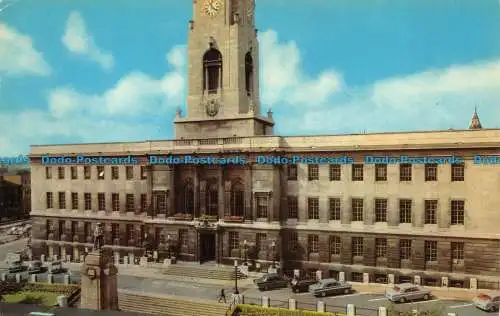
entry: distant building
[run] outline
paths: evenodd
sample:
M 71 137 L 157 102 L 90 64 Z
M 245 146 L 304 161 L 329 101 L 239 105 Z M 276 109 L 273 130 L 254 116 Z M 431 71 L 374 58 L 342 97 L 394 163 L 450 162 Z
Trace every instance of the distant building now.
M 0 169 L 0 220 L 4 220 L 29 217 L 31 210 L 31 188 L 30 171 L 17 169 L 13 170 L 4 167 Z
M 346 280 L 384 282 L 392 275 L 396 283 L 420 280 L 424 284 L 440 284 L 446 276 L 451 283 L 466 286 L 475 277 L 483 288 L 500 277 L 500 237 L 499 233 L 500 177 L 498 164 L 475 164 L 474 156 L 498 156 L 500 129 L 483 129 L 475 112 L 469 130 L 463 130 L 312 136 L 274 136 L 272 111 L 265 117 L 260 115 L 258 45 L 253 13 L 253 1 L 226 0 L 219 6 L 205 5 L 202 0 L 193 2 L 193 20 L 189 23 L 187 116 L 178 112 L 175 122 L 176 136 L 175 140 L 89 144 L 45 145 L 32 146 L 31 154 L 33 185 L 33 250 L 35 255 L 44 254 L 79 260 L 85 249 L 91 247 L 93 227 L 100 221 L 105 227 L 105 244 L 118 256 L 142 256 L 148 243 L 162 260 L 173 251 L 178 259 L 192 261 L 212 260 L 225 264 L 248 259 L 266 266 L 278 261 L 284 270 L 302 269 L 311 276 L 321 269 L 324 276 L 338 277 L 344 275 Z M 91 156 L 125 157 L 130 155 L 137 159 L 137 165 L 63 165 L 45 166 L 40 162 L 43 154 L 72 156 L 75 152 Z M 151 155 L 231 157 L 244 157 L 250 163 L 242 165 L 149 165 L 148 160 Z M 285 165 L 255 163 L 257 156 L 348 157 L 353 160 L 328 164 L 299 162 Z M 454 163 L 366 163 L 366 155 L 376 156 L 461 157 Z

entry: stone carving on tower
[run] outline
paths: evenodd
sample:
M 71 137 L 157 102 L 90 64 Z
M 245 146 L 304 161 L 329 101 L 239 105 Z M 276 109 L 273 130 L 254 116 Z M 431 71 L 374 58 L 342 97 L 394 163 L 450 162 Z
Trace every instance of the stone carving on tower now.
M 473 118 L 472 116 L 471 122 L 469 128 L 470 129 L 482 129 L 482 126 L 479 119 L 477 111 L 477 106 L 474 111 Z

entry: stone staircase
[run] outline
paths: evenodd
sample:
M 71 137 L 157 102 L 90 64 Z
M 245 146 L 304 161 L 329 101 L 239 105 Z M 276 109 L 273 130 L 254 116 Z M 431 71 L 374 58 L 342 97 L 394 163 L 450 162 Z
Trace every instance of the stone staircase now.
M 177 297 L 172 297 L 153 294 L 148 294 L 136 293 L 129 291 L 120 290 L 118 293 L 119 307 L 121 311 L 152 315 L 177 316 L 225 316 L 228 308 L 225 304 L 219 304 L 214 302 L 204 301 L 198 301 L 188 298 L 184 299 Z
M 195 278 L 207 279 L 226 280 L 235 280 L 235 272 L 233 267 L 225 266 L 208 266 L 202 265 L 198 266 L 189 264 L 171 264 L 164 272 L 164 274 L 168 275 L 188 277 Z M 238 279 L 245 279 L 248 277 L 240 271 L 238 271 L 237 276 Z

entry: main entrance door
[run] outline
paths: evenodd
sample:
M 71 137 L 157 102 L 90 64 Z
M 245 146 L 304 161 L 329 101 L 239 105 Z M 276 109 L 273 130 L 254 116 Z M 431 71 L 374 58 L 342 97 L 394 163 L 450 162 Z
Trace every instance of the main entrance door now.
M 200 232 L 200 263 L 202 263 L 208 261 L 212 261 L 216 259 L 216 239 L 215 232 Z

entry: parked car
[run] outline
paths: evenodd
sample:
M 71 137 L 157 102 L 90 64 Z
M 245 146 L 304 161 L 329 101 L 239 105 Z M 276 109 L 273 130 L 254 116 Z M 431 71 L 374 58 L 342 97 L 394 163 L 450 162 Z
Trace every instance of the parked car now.
M 498 311 L 500 308 L 500 292 L 496 293 L 484 294 L 480 294 L 473 299 L 473 304 L 478 308 L 485 311 L 492 312 Z
M 14 261 L 9 264 L 8 271 L 10 273 L 15 273 L 24 271 L 24 268 L 26 267 L 23 266 L 21 261 Z
M 292 281 L 290 283 L 290 287 L 294 293 L 306 292 L 309 290 L 309 286 L 317 283 L 318 281 L 314 279 L 292 279 Z
M 431 292 L 430 290 L 414 284 L 410 283 L 401 283 L 403 284 L 396 285 L 390 288 L 386 289 L 385 296 L 389 301 L 393 302 L 404 303 L 408 301 L 421 300 L 428 300 L 431 296 Z
M 282 276 L 278 274 L 267 274 L 262 277 L 253 281 L 256 284 L 260 291 L 268 291 L 266 290 L 285 288 L 288 286 L 289 280 Z
M 340 281 L 335 280 L 337 279 L 333 279 L 324 279 L 317 282 L 316 284 L 310 285 L 308 291 L 316 297 L 320 296 L 324 297 L 324 296 L 336 294 L 348 294 L 352 292 L 352 285 L 346 282 Z
M 48 269 L 49 273 L 54 274 L 56 274 L 64 272 L 61 261 L 55 261 L 50 263 Z
M 42 262 L 38 260 L 37 260 L 30 262 L 30 263 L 28 267 L 28 273 L 31 274 L 35 274 L 42 273 Z

